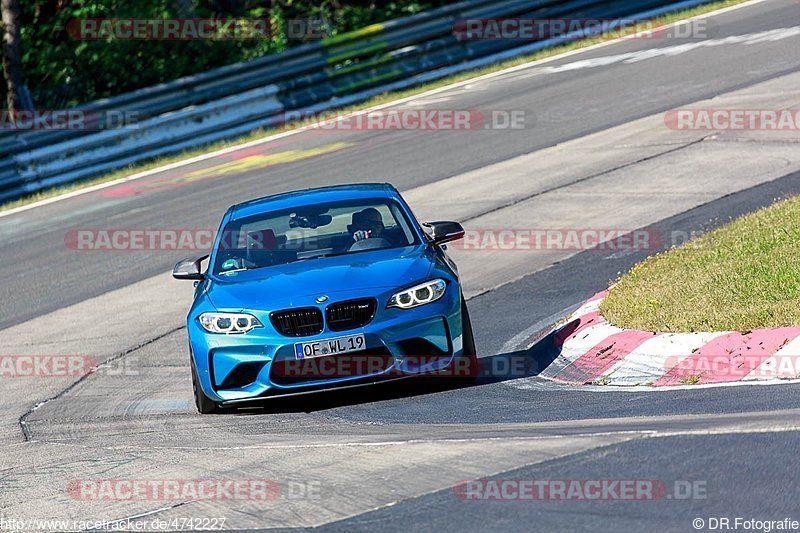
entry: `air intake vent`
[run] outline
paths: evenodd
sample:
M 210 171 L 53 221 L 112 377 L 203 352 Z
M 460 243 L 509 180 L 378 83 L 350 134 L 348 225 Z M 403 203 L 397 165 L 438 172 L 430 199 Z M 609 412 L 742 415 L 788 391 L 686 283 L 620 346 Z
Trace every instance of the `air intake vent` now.
M 346 301 L 332 304 L 326 308 L 326 318 L 328 329 L 335 331 L 340 331 L 358 328 L 364 326 L 370 322 L 374 316 L 377 304 L 375 299 L 370 298 Z
M 264 366 L 264 362 L 244 362 L 235 367 L 225 379 L 218 389 L 231 389 L 242 388 L 251 384 L 257 379 L 259 373 Z
M 311 307 L 274 312 L 270 314 L 271 321 L 277 331 L 284 335 L 292 337 L 297 337 L 313 335 L 321 333 L 323 329 L 323 319 L 322 312 L 317 308 Z

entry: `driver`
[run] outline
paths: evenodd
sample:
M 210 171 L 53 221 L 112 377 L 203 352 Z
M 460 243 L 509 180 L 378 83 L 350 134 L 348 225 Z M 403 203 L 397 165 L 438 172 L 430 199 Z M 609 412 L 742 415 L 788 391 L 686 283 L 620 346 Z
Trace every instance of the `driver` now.
M 370 238 L 379 238 L 383 237 L 385 227 L 380 212 L 376 209 L 370 207 L 353 213 L 352 218 L 352 224 L 348 228 L 352 234 L 354 241 L 359 241 Z

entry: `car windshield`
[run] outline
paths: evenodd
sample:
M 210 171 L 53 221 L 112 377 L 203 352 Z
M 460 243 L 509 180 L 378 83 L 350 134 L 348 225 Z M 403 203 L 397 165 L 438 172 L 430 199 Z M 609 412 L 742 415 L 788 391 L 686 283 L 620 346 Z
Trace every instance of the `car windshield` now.
M 278 265 L 304 260 L 381 249 L 409 246 L 417 242 L 417 237 L 403 211 L 396 202 L 384 200 L 364 200 L 359 202 L 312 205 L 294 208 L 290 210 L 269 212 L 231 221 L 225 227 L 218 246 L 214 268 L 214 274 L 225 275 L 239 271 Z

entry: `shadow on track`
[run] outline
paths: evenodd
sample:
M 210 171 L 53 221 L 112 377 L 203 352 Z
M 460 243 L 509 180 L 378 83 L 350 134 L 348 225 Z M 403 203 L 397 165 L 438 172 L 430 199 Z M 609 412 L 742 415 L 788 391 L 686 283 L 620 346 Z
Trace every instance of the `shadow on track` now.
M 457 379 L 433 376 L 409 378 L 345 389 L 327 389 L 304 395 L 284 397 L 278 396 L 245 406 L 224 408 L 220 413 L 244 415 L 258 415 L 284 413 L 310 413 L 340 407 L 385 401 L 455 391 L 466 388 L 474 388 L 514 379 L 536 376 L 553 361 L 558 354 L 550 335 L 545 335 L 528 349 L 482 357 L 480 359 L 479 377 L 475 383 L 465 383 Z

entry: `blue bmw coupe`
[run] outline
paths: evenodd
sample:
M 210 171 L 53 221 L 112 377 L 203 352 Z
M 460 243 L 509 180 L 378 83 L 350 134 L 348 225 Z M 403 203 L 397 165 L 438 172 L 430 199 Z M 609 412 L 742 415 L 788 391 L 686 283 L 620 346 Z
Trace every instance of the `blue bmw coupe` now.
M 211 254 L 178 262 L 172 274 L 177 279 L 197 280 L 194 301 L 187 318 L 191 367 L 196 407 L 200 413 L 211 413 L 222 407 L 283 395 L 368 384 L 428 374 L 460 381 L 475 381 L 478 363 L 471 325 L 456 266 L 446 253 L 446 243 L 462 238 L 465 230 L 456 222 L 419 223 L 398 191 L 389 184 L 357 184 L 305 190 L 266 197 L 230 207 L 223 218 Z

